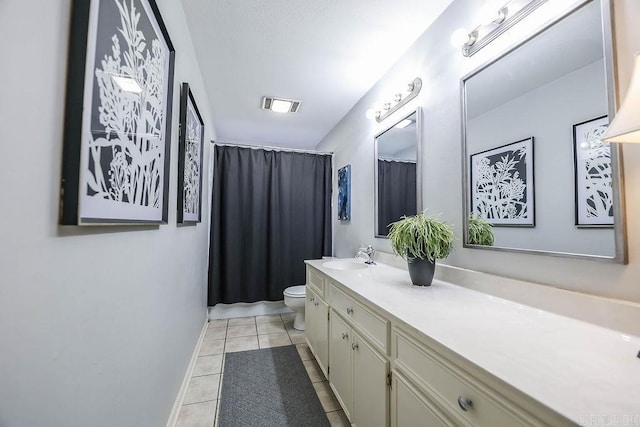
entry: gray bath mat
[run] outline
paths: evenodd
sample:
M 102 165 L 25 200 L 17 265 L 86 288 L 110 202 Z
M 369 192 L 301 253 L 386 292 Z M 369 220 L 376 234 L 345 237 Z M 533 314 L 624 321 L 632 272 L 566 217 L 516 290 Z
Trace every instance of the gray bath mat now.
M 269 426 L 311 426 L 326 427 L 330 425 L 295 346 L 287 346 L 232 353 L 227 353 L 225 357 L 219 413 L 219 427 L 252 426 L 264 427 Z

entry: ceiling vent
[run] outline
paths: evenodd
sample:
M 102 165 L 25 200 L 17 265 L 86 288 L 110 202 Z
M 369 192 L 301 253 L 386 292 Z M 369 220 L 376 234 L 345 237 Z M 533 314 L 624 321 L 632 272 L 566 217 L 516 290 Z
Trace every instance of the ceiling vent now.
M 262 109 L 276 112 L 281 113 L 295 113 L 300 109 L 301 101 L 290 100 L 279 98 L 263 96 L 262 101 Z

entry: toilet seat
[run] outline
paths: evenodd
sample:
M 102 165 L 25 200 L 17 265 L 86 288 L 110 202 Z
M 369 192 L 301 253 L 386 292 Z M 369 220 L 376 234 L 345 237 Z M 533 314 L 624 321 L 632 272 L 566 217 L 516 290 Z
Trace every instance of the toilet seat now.
M 296 298 L 304 298 L 305 296 L 305 285 L 298 285 L 296 286 L 292 286 L 285 289 L 283 293 L 285 297 Z

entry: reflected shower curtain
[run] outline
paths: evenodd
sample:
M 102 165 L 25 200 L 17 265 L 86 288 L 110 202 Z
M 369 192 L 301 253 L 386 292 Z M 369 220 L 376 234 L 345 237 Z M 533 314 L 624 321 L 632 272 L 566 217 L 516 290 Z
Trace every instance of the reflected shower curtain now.
M 388 234 L 388 225 L 392 222 L 398 221 L 402 215 L 408 216 L 417 214 L 416 168 L 416 164 L 411 162 L 401 161 L 378 160 L 378 222 L 377 226 L 378 234 L 385 236 Z
M 210 242 L 208 293 L 208 304 L 282 300 L 284 288 L 306 282 L 304 259 L 316 259 L 331 253 L 331 155 L 277 151 L 216 145 L 215 149 Z

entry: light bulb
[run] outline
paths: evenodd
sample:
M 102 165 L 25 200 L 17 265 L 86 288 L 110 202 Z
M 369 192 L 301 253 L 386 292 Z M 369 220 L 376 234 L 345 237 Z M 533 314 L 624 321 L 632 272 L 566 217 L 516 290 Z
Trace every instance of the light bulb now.
M 368 109 L 365 114 L 365 115 L 367 119 L 372 120 L 375 118 L 376 114 L 376 112 L 372 109 Z
M 469 36 L 469 31 L 464 28 L 460 28 L 456 30 L 455 30 L 450 39 L 450 42 L 453 47 L 460 47 L 462 46 L 469 41 L 470 37 Z
M 591 149 L 591 142 L 589 141 L 584 141 L 580 143 L 580 149 L 585 150 Z

